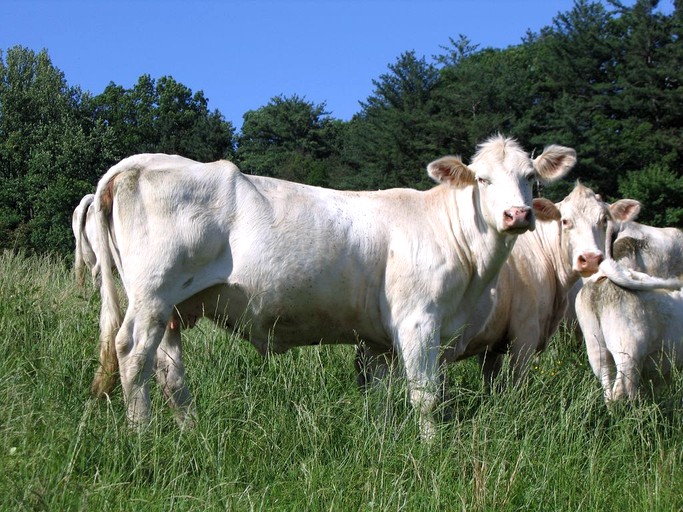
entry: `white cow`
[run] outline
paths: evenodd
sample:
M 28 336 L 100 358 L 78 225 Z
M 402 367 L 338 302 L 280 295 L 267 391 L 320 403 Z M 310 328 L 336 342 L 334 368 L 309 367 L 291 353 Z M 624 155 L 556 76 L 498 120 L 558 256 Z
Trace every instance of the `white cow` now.
M 98 253 L 102 277 L 101 345 L 110 346 L 115 341 L 128 420 L 133 425 L 144 425 L 149 419 L 149 381 L 157 352 L 157 375 L 181 424 L 194 416 L 192 400 L 184 384 L 179 327 L 192 324 L 202 314 L 229 328 L 238 329 L 262 354 L 283 352 L 295 346 L 322 343 L 355 343 L 360 337 L 372 346 L 395 349 L 403 361 L 413 405 L 419 410 L 421 434 L 427 439 L 433 432 L 431 412 L 437 398 L 440 350 L 464 327 L 480 295 L 490 286 L 518 236 L 535 225 L 532 207 L 532 182 L 559 180 L 576 162 L 575 150 L 553 145 L 532 161 L 515 140 L 496 135 L 480 146 L 469 167 L 455 157 L 443 157 L 427 166 L 429 175 L 441 184 L 427 191 L 400 189 L 371 192 L 337 191 L 244 174 L 227 161 L 201 164 L 177 156 L 139 155 L 124 160 L 109 170 L 99 182 L 95 200 L 100 246 L 111 242 L 114 250 Z M 113 256 L 128 297 L 128 307 L 119 330 L 120 315 L 111 266 Z
M 91 270 L 95 268 L 96 264 L 96 254 L 91 244 L 96 243 L 91 206 L 95 198 L 95 194 L 87 194 L 82 199 L 72 214 L 72 228 L 75 240 L 75 251 L 74 270 L 77 283 L 80 288 L 84 285 L 84 278 L 86 267 Z
M 642 379 L 651 379 L 656 382 L 662 377 L 666 378 L 673 367 L 683 368 L 683 296 L 681 290 L 683 282 L 675 278 L 654 278 L 646 274 L 628 269 L 614 260 L 605 260 L 600 267 L 600 272 L 585 282 L 576 299 L 576 311 L 584 337 L 591 368 L 603 387 L 604 399 L 607 404 L 624 399 L 636 398 Z
M 509 353 L 514 380 L 518 382 L 526 373 L 532 356 L 545 348 L 547 341 L 553 336 L 565 314 L 571 290 L 581 277 L 586 278 L 598 271 L 598 266 L 604 258 L 606 227 L 609 220 L 628 221 L 636 216 L 641 205 L 635 200 L 623 199 L 611 205 L 606 204 L 590 189 L 578 183 L 564 200 L 554 205 L 548 201 L 547 210 L 548 221 L 537 223 L 535 231 L 521 235 L 501 271 L 493 295 L 480 299 L 494 301 L 493 310 L 483 330 L 471 338 L 472 328 L 468 329 L 459 345 L 462 352 L 454 355 L 458 359 L 479 353 L 487 384 L 491 384 L 500 371 L 503 353 Z

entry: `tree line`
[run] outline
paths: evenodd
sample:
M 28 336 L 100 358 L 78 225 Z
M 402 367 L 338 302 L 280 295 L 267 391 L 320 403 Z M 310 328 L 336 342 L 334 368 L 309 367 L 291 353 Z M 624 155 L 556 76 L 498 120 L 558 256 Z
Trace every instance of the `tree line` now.
M 84 194 L 93 192 L 99 177 L 113 164 L 131 154 L 146 152 L 176 153 L 200 161 L 231 159 L 245 172 L 335 188 L 364 190 L 397 187 L 427 188 L 431 185 L 424 170 L 427 163 L 447 153 L 470 157 L 477 143 L 496 131 L 516 137 L 525 147 L 538 149 L 552 142 L 576 148 L 580 161 L 568 179 L 541 192 L 555 201 L 565 196 L 577 178 L 610 200 L 628 196 L 644 202 L 641 221 L 655 225 L 683 226 L 683 0 L 676 0 L 670 15 L 658 10 L 658 0 L 637 0 L 631 7 L 611 0 L 608 7 L 598 2 L 576 0 L 572 9 L 559 14 L 538 33 L 528 32 L 520 44 L 503 49 L 481 48 L 462 34 L 448 40 L 440 54 L 428 57 L 405 51 L 373 82 L 373 91 L 349 122 L 333 118 L 323 104 L 315 104 L 298 95 L 273 97 L 266 106 L 245 113 L 240 132 L 216 110 L 211 110 L 202 91 L 194 92 L 168 75 L 156 79 L 144 74 L 130 89 L 111 82 L 98 96 L 68 84 L 64 74 L 53 65 L 46 49 L 38 52 L 17 45 L 0 54 L 0 248 L 66 254 L 72 252 L 71 213 Z

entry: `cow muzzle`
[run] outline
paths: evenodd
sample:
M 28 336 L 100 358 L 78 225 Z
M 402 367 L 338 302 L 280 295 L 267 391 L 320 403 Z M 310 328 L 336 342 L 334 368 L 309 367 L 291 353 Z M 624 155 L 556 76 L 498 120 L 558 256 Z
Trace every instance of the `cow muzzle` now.
M 577 257 L 575 264 L 575 268 L 583 278 L 590 277 L 598 271 L 600 263 L 605 259 L 601 252 L 585 252 Z
M 514 234 L 522 233 L 533 228 L 533 212 L 531 208 L 527 206 L 521 207 L 512 207 L 504 211 L 503 226 L 505 231 Z

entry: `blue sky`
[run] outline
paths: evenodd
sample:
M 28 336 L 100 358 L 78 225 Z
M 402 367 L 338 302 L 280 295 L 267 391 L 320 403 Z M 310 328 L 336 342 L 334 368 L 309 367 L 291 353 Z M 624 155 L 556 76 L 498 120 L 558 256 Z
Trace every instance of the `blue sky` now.
M 298 95 L 315 104 L 325 103 L 332 117 L 347 120 L 360 109 L 358 102 L 366 99 L 373 91 L 372 79 L 378 79 L 403 52 L 411 50 L 427 58 L 443 52 L 441 48 L 462 34 L 481 47 L 503 48 L 520 43 L 528 30 L 537 32 L 559 13 L 571 10 L 574 0 L 232 0 L 159 1 L 155 0 L 1 0 L 0 5 L 0 50 L 19 45 L 36 50 L 47 49 L 54 65 L 64 73 L 68 83 L 98 95 L 110 81 L 131 88 L 143 73 L 158 78 L 167 74 L 194 91 L 203 90 L 211 109 L 217 109 L 239 129 L 244 112 L 265 106 L 274 95 Z M 663 5 L 672 4 L 673 0 L 662 0 Z

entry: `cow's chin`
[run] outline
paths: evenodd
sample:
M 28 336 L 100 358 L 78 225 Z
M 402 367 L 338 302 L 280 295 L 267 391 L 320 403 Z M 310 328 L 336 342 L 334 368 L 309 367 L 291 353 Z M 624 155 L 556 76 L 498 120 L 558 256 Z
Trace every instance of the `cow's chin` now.
M 517 236 L 525 233 L 528 231 L 534 231 L 534 226 L 530 223 L 523 224 L 512 226 L 505 226 L 501 229 L 501 233 L 513 236 Z
M 577 270 L 577 271 L 581 277 L 585 279 L 590 277 L 596 274 L 597 270 Z

